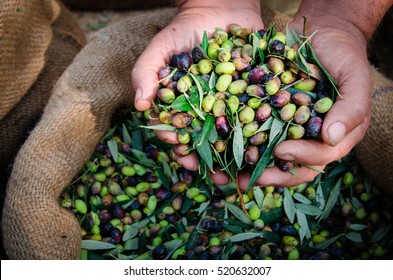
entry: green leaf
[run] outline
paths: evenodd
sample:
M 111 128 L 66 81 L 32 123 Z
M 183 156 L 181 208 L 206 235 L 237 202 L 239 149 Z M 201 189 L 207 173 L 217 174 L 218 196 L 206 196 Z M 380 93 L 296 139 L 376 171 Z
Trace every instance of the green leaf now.
M 273 141 L 269 144 L 266 150 L 259 161 L 254 170 L 252 173 L 251 177 L 246 190 L 247 191 L 253 186 L 256 181 L 262 174 L 265 169 L 269 163 L 275 147 L 280 138 L 281 135 L 277 135 Z
M 132 144 L 132 140 L 125 125 L 126 124 L 122 124 L 122 131 L 124 142 L 130 145 Z
M 210 75 L 209 82 L 208 82 L 210 90 L 209 88 L 210 91 L 215 91 L 215 88 L 217 79 L 216 75 L 214 71 L 212 71 Z
M 308 91 L 298 89 L 291 87 L 287 88 L 286 90 L 291 93 L 291 95 L 295 94 L 296 93 L 303 93 L 307 94 L 310 98 L 315 100 L 317 96 L 316 93 L 315 93 Z
M 162 163 L 164 174 L 166 176 L 169 178 L 172 176 L 172 172 L 170 167 L 167 161 L 165 160 L 163 160 Z
M 252 55 L 254 62 L 255 60 L 257 51 L 259 47 L 259 38 L 260 37 L 256 36 L 256 33 L 252 33 L 253 40 L 252 41 L 253 51 Z
M 138 248 L 138 238 L 133 238 L 135 239 L 130 239 L 125 242 L 124 246 L 124 250 L 137 250 Z
M 346 234 L 346 238 L 356 243 L 363 243 L 363 240 L 361 234 L 357 232 L 348 232 L 350 233 Z
M 263 237 L 263 238 L 271 242 L 279 242 L 281 240 L 281 236 L 274 232 L 268 231 L 269 230 L 264 230 L 262 231 Z
M 286 45 L 291 48 L 296 42 L 297 42 L 293 33 L 289 30 L 289 26 L 287 23 L 286 28 Z
M 265 224 L 269 224 L 280 219 L 283 215 L 283 209 L 281 208 L 277 208 L 263 213 L 262 214 L 260 217 L 265 223 Z
M 203 120 L 205 120 L 205 118 L 201 110 L 198 108 L 199 106 L 199 101 L 195 102 L 195 101 L 192 95 L 190 97 L 187 93 L 183 93 L 183 94 L 186 98 L 189 104 L 198 116 Z M 198 104 L 198 106 L 195 106 L 194 103 L 197 104 Z
M 262 232 L 249 232 L 247 233 L 242 233 L 236 234 L 228 238 L 224 239 L 224 242 L 228 242 L 229 241 L 234 242 L 238 242 L 251 239 L 258 237 L 260 237 L 263 235 Z
M 262 188 L 253 188 L 254 199 L 257 204 L 260 207 L 258 208 L 262 208 L 263 198 L 264 200 L 264 194 L 262 190 L 260 189 Z
M 241 209 L 234 205 L 226 202 L 224 202 L 224 203 L 226 207 L 235 217 L 241 221 L 246 224 L 251 225 L 254 223 L 252 221 Z
M 168 131 L 172 132 L 176 131 L 176 128 L 168 124 L 156 124 L 158 125 L 144 126 L 139 126 L 142 128 L 156 130 Z
M 319 219 L 320 221 L 324 219 L 329 216 L 330 213 L 337 201 L 338 197 L 340 193 L 341 184 L 342 182 L 342 178 L 340 178 L 330 193 L 324 209 Z
M 265 62 L 265 55 L 261 48 L 258 48 L 258 51 L 260 59 L 260 64 L 264 64 Z
M 297 221 L 300 226 L 299 230 L 299 234 L 301 242 L 305 239 L 303 238 L 309 238 L 311 237 L 311 233 L 309 227 L 307 219 L 305 214 L 298 210 L 296 210 L 296 213 Z
M 184 112 L 186 112 L 192 110 L 192 108 L 188 103 L 186 97 L 183 95 L 181 95 L 177 97 L 172 104 L 171 103 L 168 107 L 173 109 L 177 111 Z
M 107 143 L 109 150 L 115 162 L 119 161 L 118 160 L 119 153 L 117 143 L 115 140 L 109 140 Z
M 303 166 L 318 172 L 321 173 L 325 173 L 324 170 L 321 169 L 315 166 L 309 165 L 303 165 Z
M 165 260 L 169 259 L 169 258 L 179 247 L 183 245 L 184 241 L 183 240 L 175 239 L 170 241 L 164 244 L 167 249 L 169 252 L 165 258 L 164 258 Z
M 208 141 L 213 144 L 217 141 L 218 137 L 218 135 L 215 125 L 213 125 L 207 136 Z
M 282 128 L 284 127 L 285 123 L 282 121 L 276 118 L 273 118 L 273 120 L 269 135 L 269 146 L 276 137 L 278 135 L 282 133 Z
M 284 188 L 284 197 L 283 204 L 285 212 L 287 216 L 291 223 L 295 222 L 294 221 L 295 215 L 295 205 L 291 195 L 288 189 L 289 188 Z
M 203 125 L 202 131 L 199 138 L 195 143 L 196 147 L 197 146 L 201 145 L 204 140 L 205 140 L 207 136 L 210 132 L 214 126 L 215 122 L 215 117 L 212 115 L 208 115 Z
M 294 192 L 293 198 L 300 202 L 304 204 L 311 204 L 311 201 L 306 197 L 300 193 L 296 192 L 295 194 Z
M 266 131 L 271 129 L 274 118 L 274 116 L 273 118 L 272 116 L 268 118 L 258 129 L 255 133 L 256 135 L 256 133 Z
M 208 41 L 208 37 L 206 31 L 204 31 L 202 39 L 201 47 L 204 52 L 207 53 L 208 45 L 209 45 Z
M 198 231 L 195 227 L 190 234 L 190 235 L 185 245 L 185 249 L 186 251 L 194 249 L 197 245 L 198 247 L 200 235 L 199 231 Z
M 378 229 L 373 235 L 370 242 L 373 243 L 379 242 L 380 241 L 388 234 L 391 229 L 391 225 L 387 225 L 389 226 L 385 226 Z
M 200 145 L 196 146 L 196 149 L 198 153 L 201 158 L 206 164 L 209 168 L 211 170 L 213 170 L 213 165 L 212 154 L 210 150 L 210 146 L 208 140 L 206 139 L 202 141 L 202 142 Z
M 82 249 L 93 250 L 106 250 L 115 248 L 117 247 L 113 244 L 105 242 L 93 240 L 82 240 L 81 243 L 81 247 Z
M 235 129 L 234 127 L 233 149 L 233 154 L 238 168 L 241 168 L 243 160 L 244 154 L 243 137 L 242 130 L 240 126 L 240 122 L 238 116 L 236 119 Z
M 123 235 L 123 241 L 126 241 L 133 238 L 138 235 L 139 229 L 136 227 L 130 227 Z
M 132 149 L 131 150 L 131 151 L 135 158 L 143 165 L 153 167 L 155 166 L 155 162 L 151 159 L 147 157 L 145 153 L 138 150 Z
M 295 207 L 300 211 L 305 214 L 313 216 L 318 216 L 322 214 L 322 210 L 315 206 L 310 204 L 307 204 L 295 203 Z
M 192 78 L 194 81 L 197 87 L 199 95 L 199 107 L 200 111 L 202 109 L 201 107 L 204 95 L 204 91 L 201 84 L 199 79 L 198 79 L 199 77 L 192 73 L 189 73 Z M 204 81 L 201 77 L 200 79 Z
M 143 149 L 143 142 L 141 132 L 139 129 L 134 129 L 132 132 L 132 147 L 137 150 L 142 151 Z
M 320 243 L 313 246 L 313 248 L 320 250 L 324 250 L 339 239 L 341 237 L 345 235 L 344 233 L 325 240 Z
M 367 228 L 367 226 L 363 224 L 351 224 L 348 228 L 352 230 L 359 231 L 363 230 Z

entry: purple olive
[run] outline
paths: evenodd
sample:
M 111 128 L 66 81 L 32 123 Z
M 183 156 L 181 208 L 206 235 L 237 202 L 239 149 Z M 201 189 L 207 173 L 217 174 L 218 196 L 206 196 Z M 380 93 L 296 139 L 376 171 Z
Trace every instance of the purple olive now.
M 201 60 L 203 59 L 203 54 L 200 48 L 198 47 L 196 47 L 192 49 L 191 54 L 193 63 L 196 64 Z
M 291 96 L 291 94 L 286 90 L 280 90 L 279 92 L 272 96 L 271 100 L 270 101 L 271 106 L 277 109 L 284 107 L 290 100 Z
M 117 204 L 113 204 L 111 210 L 113 217 L 121 219 L 125 217 L 125 211 L 119 203 L 115 203 Z
M 271 53 L 284 54 L 285 48 L 285 44 L 279 40 L 274 40 L 270 43 L 269 48 L 269 49 Z
M 181 70 L 188 70 L 192 64 L 192 56 L 190 52 L 180 52 L 182 53 L 178 54 L 176 61 L 176 67 Z
M 165 245 L 161 245 L 163 244 L 157 246 L 153 249 L 152 254 L 153 259 L 158 260 L 162 260 L 166 257 L 167 253 L 167 250 L 165 246 Z
M 272 109 L 268 104 L 264 103 L 263 105 L 259 107 L 256 111 L 255 118 L 258 122 L 263 122 L 267 120 L 271 115 L 272 111 Z
M 314 117 L 310 118 L 306 125 L 306 135 L 313 138 L 317 138 L 320 134 L 322 129 L 323 121 L 320 117 Z
M 249 72 L 248 77 L 248 83 L 251 84 L 259 84 L 263 77 L 267 75 L 267 73 L 265 69 L 261 67 L 256 67 Z
M 215 121 L 215 125 L 218 135 L 225 139 L 229 136 L 230 131 L 230 127 L 227 120 L 225 116 L 218 116 Z

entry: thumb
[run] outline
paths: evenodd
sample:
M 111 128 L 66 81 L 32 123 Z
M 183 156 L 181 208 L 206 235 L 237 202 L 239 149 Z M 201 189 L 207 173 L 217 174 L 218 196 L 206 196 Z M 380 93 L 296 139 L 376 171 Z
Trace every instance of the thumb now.
M 133 87 L 135 91 L 135 99 L 134 103 L 135 107 L 138 111 L 143 111 L 151 108 L 152 104 L 152 100 L 155 99 L 158 88 L 158 73 L 161 68 L 165 66 L 165 61 L 169 62 L 170 58 L 169 53 L 164 50 L 159 42 L 155 37 L 148 46 L 140 56 L 136 62 L 132 70 L 132 81 Z M 167 57 L 164 57 L 163 53 L 168 53 Z

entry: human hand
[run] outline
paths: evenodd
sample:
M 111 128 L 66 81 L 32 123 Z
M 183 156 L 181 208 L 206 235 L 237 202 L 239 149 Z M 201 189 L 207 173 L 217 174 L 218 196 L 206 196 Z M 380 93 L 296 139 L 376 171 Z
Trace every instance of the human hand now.
M 259 1 L 249 0 L 241 2 L 237 1 L 224 1 L 218 0 L 213 2 L 209 1 L 198 1 L 190 0 L 183 3 L 180 7 L 178 13 L 171 23 L 156 35 L 137 61 L 132 72 L 132 80 L 133 86 L 136 92 L 135 104 L 135 108 L 140 111 L 146 110 L 152 107 L 151 100 L 155 99 L 158 86 L 158 73 L 160 69 L 169 63 L 172 55 L 180 53 L 181 51 L 190 50 L 201 42 L 204 31 L 210 31 L 209 37 L 214 31 L 216 27 L 228 27 L 231 23 L 236 23 L 243 27 L 255 30 L 263 28 L 262 18 L 261 20 Z M 198 170 L 198 165 L 197 158 L 194 152 L 184 157 L 177 158 L 178 163 L 190 170 Z M 157 136 L 167 143 L 178 144 L 177 133 L 162 131 L 156 131 Z M 157 124 L 159 121 L 152 119 L 151 124 Z
M 322 140 L 289 140 L 282 143 L 277 146 L 274 153 L 277 158 L 299 164 L 293 167 L 298 176 L 293 173 L 281 171 L 277 166 L 266 168 L 255 184 L 260 185 L 292 186 L 313 180 L 319 173 L 305 165 L 314 166 L 321 170 L 329 163 L 344 157 L 363 137 L 369 124 L 371 112 L 371 96 L 372 80 L 366 52 L 367 42 L 364 34 L 356 26 L 345 20 L 332 16 L 322 16 L 308 21 L 306 33 L 308 36 L 318 30 L 311 40 L 318 58 L 339 85 L 339 91 L 343 98 L 338 98 L 336 102 L 325 117 L 322 132 Z M 251 172 L 243 172 L 239 176 L 239 185 L 242 190 L 246 189 L 251 176 Z M 228 177 L 218 170 L 212 177 L 213 181 L 224 184 L 228 183 Z M 293 20 L 292 25 L 301 35 L 303 27 L 303 19 L 300 15 Z

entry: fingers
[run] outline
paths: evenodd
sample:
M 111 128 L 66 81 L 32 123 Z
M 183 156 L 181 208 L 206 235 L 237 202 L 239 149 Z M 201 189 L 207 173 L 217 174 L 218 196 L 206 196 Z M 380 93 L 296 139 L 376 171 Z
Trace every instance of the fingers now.
M 169 62 L 169 51 L 165 51 L 167 47 L 160 38 L 160 36 L 156 36 L 151 42 L 138 59 L 135 64 L 132 71 L 132 82 L 135 93 L 135 98 L 134 105 L 137 110 L 142 111 L 149 109 L 152 105 L 151 100 L 155 99 L 156 94 L 158 87 L 158 73 L 161 68 L 165 66 L 167 60 Z
M 348 154 L 351 150 L 363 137 L 367 127 L 367 121 L 354 129 L 345 139 L 335 146 L 330 146 L 319 140 L 288 140 L 278 145 L 275 150 L 275 156 L 284 160 L 306 165 L 325 165 L 341 158 Z
M 342 99 L 340 98 L 336 101 L 325 117 L 322 129 L 322 138 L 326 144 L 334 146 L 339 143 L 357 127 L 362 123 L 369 119 L 371 110 L 371 90 L 372 84 L 370 68 L 366 59 L 362 58 L 361 54 L 353 54 L 347 56 L 346 60 L 336 66 L 338 70 L 338 77 L 339 89 Z
M 220 170 L 221 169 L 217 168 L 218 167 L 214 168 L 214 173 L 211 174 L 210 177 L 214 184 L 217 185 L 225 185 L 229 184 L 230 180 L 229 176 L 225 173 Z
M 319 173 L 319 172 L 303 166 L 301 167 L 292 167 L 297 174 L 293 174 L 290 172 L 285 172 L 281 171 L 278 167 L 274 166 L 266 169 L 261 176 L 257 179 L 256 184 L 262 186 L 278 186 L 283 187 L 294 186 L 303 183 L 312 181 Z M 250 180 L 251 174 L 248 170 L 239 174 L 239 186 L 241 190 L 246 191 L 247 187 Z M 324 166 L 316 166 L 323 171 Z
M 191 152 L 189 155 L 180 157 L 181 156 L 174 155 L 175 159 L 178 164 L 191 171 L 197 171 L 198 169 L 198 163 L 197 154 L 196 156 L 195 152 Z
M 179 143 L 177 133 L 168 131 L 155 130 L 154 132 L 159 139 L 167 143 L 172 144 L 177 144 Z M 160 120 L 155 118 L 158 118 L 158 114 L 157 116 L 152 110 L 151 115 L 153 119 L 150 120 L 150 124 L 153 125 L 161 124 Z

